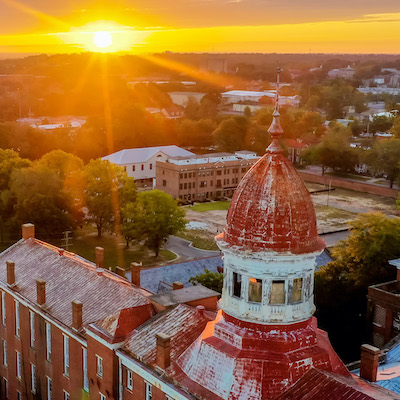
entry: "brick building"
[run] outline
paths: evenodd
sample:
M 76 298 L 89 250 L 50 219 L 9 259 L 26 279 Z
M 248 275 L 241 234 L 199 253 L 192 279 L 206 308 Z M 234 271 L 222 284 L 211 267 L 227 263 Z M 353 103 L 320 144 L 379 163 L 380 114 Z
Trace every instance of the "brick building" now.
M 156 171 L 157 175 L 157 189 L 162 190 L 174 197 L 183 201 L 201 201 L 207 199 L 219 199 L 232 196 L 239 182 L 251 167 L 259 158 L 254 152 L 246 151 L 238 151 L 234 153 L 218 153 L 176 157 L 171 157 L 164 162 L 157 161 L 157 167 Z

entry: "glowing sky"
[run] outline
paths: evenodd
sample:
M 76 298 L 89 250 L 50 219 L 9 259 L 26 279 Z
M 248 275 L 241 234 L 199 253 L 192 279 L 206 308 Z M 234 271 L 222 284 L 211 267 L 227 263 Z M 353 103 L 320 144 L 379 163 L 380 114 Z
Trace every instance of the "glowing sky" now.
M 318 0 L 116 0 L 112 1 L 52 0 L 0 0 L 0 53 L 15 53 L 45 52 L 49 53 L 93 50 L 93 33 L 97 31 L 110 31 L 113 37 L 113 44 L 109 51 L 152 52 L 166 51 L 233 52 L 311 52 L 368 53 L 400 53 L 400 0 Z

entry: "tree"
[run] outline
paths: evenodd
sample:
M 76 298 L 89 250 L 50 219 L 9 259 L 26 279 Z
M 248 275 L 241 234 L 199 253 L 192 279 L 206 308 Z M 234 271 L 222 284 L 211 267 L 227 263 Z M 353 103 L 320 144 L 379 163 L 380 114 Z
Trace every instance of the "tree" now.
M 244 110 L 244 115 L 246 118 L 250 118 L 252 115 L 252 113 L 249 106 L 246 106 Z
M 214 140 L 216 144 L 222 151 L 231 152 L 243 149 L 245 141 L 246 131 L 248 127 L 249 122 L 247 118 L 243 117 L 234 117 L 225 120 L 221 122 L 217 129 L 213 132 Z
M 384 140 L 376 143 L 371 150 L 366 153 L 365 160 L 366 163 L 370 168 L 373 174 L 383 173 L 390 182 L 390 186 L 392 189 L 394 181 L 400 176 L 400 167 L 399 163 L 400 157 L 400 139 L 390 139 L 388 140 Z
M 19 226 L 23 223 L 31 222 L 38 226 L 37 230 L 39 235 L 47 236 L 55 234 L 60 234 L 65 230 L 73 228 L 81 222 L 82 214 L 80 208 L 76 206 L 75 200 L 69 191 L 64 189 L 63 182 L 56 172 L 43 165 L 35 165 L 31 167 L 15 170 L 12 174 L 10 185 L 10 190 L 12 195 L 15 199 L 15 215 L 13 218 L 14 223 Z
M 85 166 L 85 177 L 86 185 L 85 194 L 88 211 L 88 221 L 95 223 L 99 237 L 101 237 L 102 233 L 105 228 L 111 228 L 114 222 L 119 220 L 120 204 L 119 206 L 118 192 L 127 179 L 127 174 L 122 168 L 105 160 L 98 159 L 92 160 Z
M 369 129 L 372 133 L 381 132 L 386 132 L 391 129 L 394 123 L 394 117 L 388 117 L 384 115 L 375 115 L 369 127 Z
M 334 260 L 315 273 L 315 296 L 317 311 L 317 317 L 321 327 L 329 332 L 332 343 L 348 362 L 359 356 L 358 350 L 362 342 L 368 341 L 370 330 L 366 323 L 366 298 L 368 286 L 394 279 L 396 274 L 395 268 L 389 265 L 388 261 L 400 257 L 400 220 L 396 218 L 391 218 L 379 213 L 361 214 L 350 224 L 350 232 L 348 238 L 333 248 L 332 253 Z
M 155 190 L 148 192 L 139 193 L 138 200 L 142 209 L 143 229 L 143 236 L 146 240 L 145 245 L 155 252 L 157 258 L 162 244 L 167 241 L 168 237 L 178 232 L 184 228 L 187 222 L 185 218 L 185 211 L 179 207 L 173 197 L 159 190 Z
M 142 202 L 138 201 L 130 202 L 123 206 L 121 211 L 122 219 L 122 224 L 121 231 L 126 241 L 126 247 L 129 248 L 131 242 L 139 242 L 143 238 L 144 232 L 144 225 L 146 222 L 143 217 L 143 213 Z
M 222 293 L 223 283 L 223 274 L 219 272 L 212 272 L 205 268 L 204 273 L 203 273 L 196 276 L 190 278 L 189 281 L 190 282 L 194 284 L 199 284 L 216 291 L 220 293 Z
M 309 164 L 322 166 L 322 176 L 328 168 L 332 168 L 334 171 L 339 170 L 342 172 L 347 172 L 352 170 L 358 161 L 358 156 L 356 149 L 350 148 L 350 129 L 344 128 L 337 124 L 330 129 L 319 144 L 311 147 L 306 150 L 303 155 L 304 160 Z

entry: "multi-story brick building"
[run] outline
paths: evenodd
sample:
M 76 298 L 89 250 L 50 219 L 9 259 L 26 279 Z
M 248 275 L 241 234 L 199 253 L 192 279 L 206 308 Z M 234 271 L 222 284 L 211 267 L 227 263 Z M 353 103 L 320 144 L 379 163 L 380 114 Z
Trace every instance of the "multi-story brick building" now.
M 248 151 L 240 151 L 233 153 L 217 153 L 198 155 L 175 157 L 171 157 L 164 162 L 157 161 L 157 189 L 162 190 L 171 195 L 175 198 L 184 201 L 201 201 L 207 199 L 218 199 L 232 196 L 238 184 L 242 178 L 251 167 L 259 158 L 256 153 Z

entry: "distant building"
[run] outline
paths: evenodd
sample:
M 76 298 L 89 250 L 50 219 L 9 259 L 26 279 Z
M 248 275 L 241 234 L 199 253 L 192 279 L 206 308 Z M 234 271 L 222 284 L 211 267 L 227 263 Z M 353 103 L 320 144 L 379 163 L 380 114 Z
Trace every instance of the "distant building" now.
M 189 98 L 192 98 L 198 102 L 200 102 L 202 98 L 206 95 L 206 93 L 198 92 L 168 92 L 168 94 L 174 104 L 185 107 L 187 104 L 189 100 Z
M 257 102 L 263 97 L 268 97 L 272 100 L 275 98 L 276 94 L 275 90 L 262 91 L 258 92 L 259 91 L 235 90 L 231 90 L 220 94 L 223 104 L 233 104 L 243 102 Z M 297 107 L 300 105 L 301 97 L 297 95 L 293 96 L 279 96 L 279 106 L 285 106 Z
M 239 182 L 246 173 L 259 158 L 255 152 L 245 151 L 240 151 L 233 153 L 212 153 L 208 154 L 171 157 L 164 161 L 157 161 L 157 189 L 162 190 L 171 195 L 175 198 L 184 201 L 200 201 L 208 199 L 218 199 L 232 196 Z
M 207 58 L 203 64 L 201 65 L 201 69 L 207 71 L 217 73 L 227 73 L 228 71 L 228 65 L 227 60 L 226 58 L 218 57 L 214 57 L 210 56 L 212 57 Z
M 17 120 L 17 123 L 31 126 L 31 127 L 47 131 L 51 131 L 64 128 L 77 129 L 83 126 L 86 122 L 86 117 L 78 116 L 68 116 L 56 117 L 44 116 L 42 117 L 37 117 L 21 118 Z
M 353 79 L 355 72 L 356 71 L 352 68 L 349 66 L 345 68 L 333 69 L 329 71 L 328 72 L 328 78 L 331 79 L 341 78 L 344 79 Z
M 169 157 L 186 156 L 192 156 L 195 154 L 191 152 L 174 145 L 167 146 L 147 147 L 142 148 L 124 149 L 106 156 L 101 159 L 107 160 L 114 164 L 118 165 L 124 168 L 129 176 L 134 178 L 139 187 L 147 187 L 151 188 L 155 186 L 156 171 L 157 161 L 167 161 Z
M 400 93 L 400 88 L 396 87 L 393 87 L 382 86 L 378 87 L 360 87 L 356 88 L 362 93 L 367 94 L 373 94 L 377 95 L 385 93 L 393 95 L 399 95 Z

